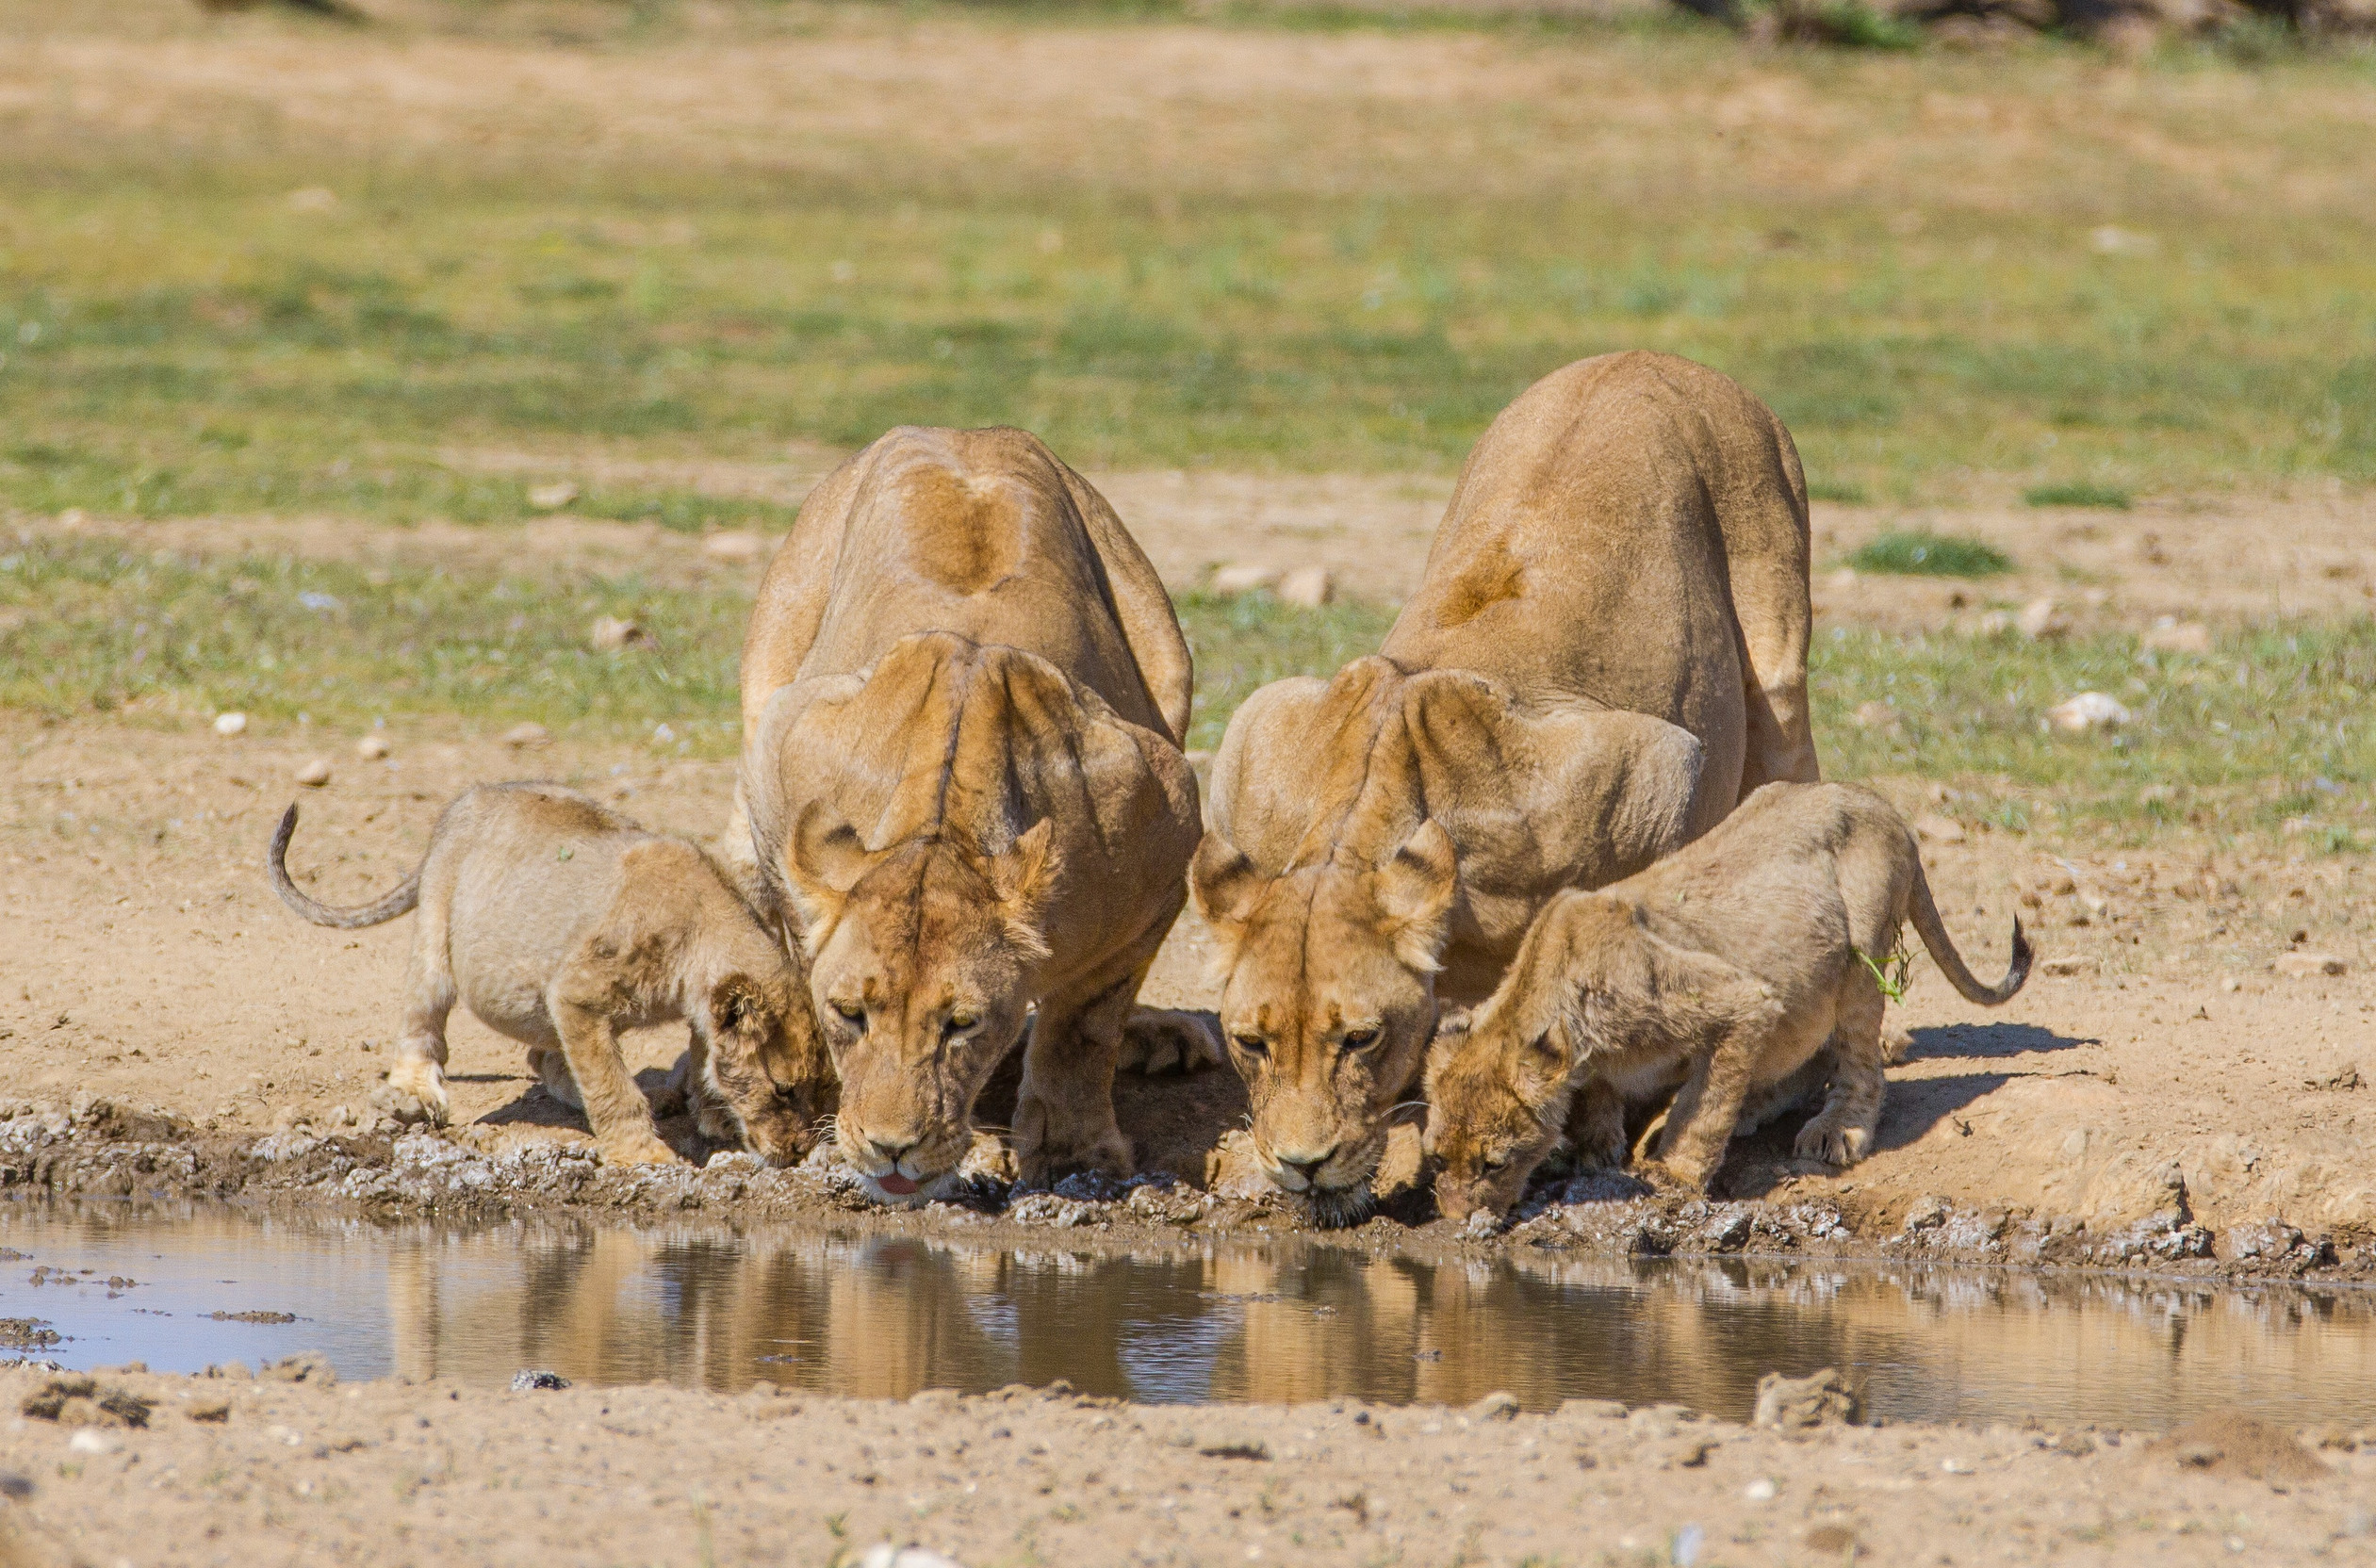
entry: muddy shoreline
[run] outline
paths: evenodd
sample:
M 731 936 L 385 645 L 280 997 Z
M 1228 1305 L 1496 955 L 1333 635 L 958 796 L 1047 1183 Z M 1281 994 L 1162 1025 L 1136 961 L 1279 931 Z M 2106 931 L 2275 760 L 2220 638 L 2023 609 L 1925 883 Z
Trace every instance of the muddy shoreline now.
M 736 1226 L 827 1222 L 846 1233 L 945 1236 L 975 1246 L 1043 1246 L 1058 1233 L 1068 1247 L 1118 1250 L 1187 1242 L 1264 1242 L 1293 1236 L 1377 1257 L 1486 1258 L 1524 1250 L 1615 1257 L 1696 1257 L 2003 1266 L 2043 1271 L 2084 1270 L 2212 1283 L 2284 1281 L 2322 1284 L 2376 1283 L 2376 1240 L 2354 1234 L 2308 1234 L 2277 1219 L 2216 1231 L 2187 1217 L 2182 1206 L 2112 1229 L 2006 1207 L 1969 1212 L 1935 1199 L 1897 1217 L 1858 1206 L 1852 1195 L 1738 1200 L 1657 1197 L 1626 1177 L 1599 1173 L 1537 1189 L 1502 1227 L 1434 1220 L 1422 1192 L 1399 1194 L 1363 1225 L 1322 1230 L 1284 1196 L 1227 1197 L 1160 1171 L 1124 1182 L 1070 1177 L 1051 1191 L 1019 1192 L 985 1181 L 961 1200 L 894 1211 L 871 1204 L 846 1171 L 823 1159 L 791 1169 L 769 1168 L 749 1154 L 717 1151 L 703 1165 L 606 1167 L 585 1144 L 484 1129 L 222 1135 L 199 1131 L 168 1113 L 89 1100 L 74 1103 L 0 1102 L 0 1196 L 234 1203 L 269 1214 L 473 1222 L 538 1216 L 621 1225 L 688 1216 Z

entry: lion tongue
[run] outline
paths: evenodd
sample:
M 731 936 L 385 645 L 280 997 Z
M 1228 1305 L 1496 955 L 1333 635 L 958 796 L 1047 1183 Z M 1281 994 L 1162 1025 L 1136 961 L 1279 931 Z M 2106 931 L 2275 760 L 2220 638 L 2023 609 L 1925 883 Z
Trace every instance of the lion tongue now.
M 883 1191 L 897 1196 L 905 1196 L 918 1191 L 918 1182 L 894 1171 L 877 1178 L 877 1184 Z

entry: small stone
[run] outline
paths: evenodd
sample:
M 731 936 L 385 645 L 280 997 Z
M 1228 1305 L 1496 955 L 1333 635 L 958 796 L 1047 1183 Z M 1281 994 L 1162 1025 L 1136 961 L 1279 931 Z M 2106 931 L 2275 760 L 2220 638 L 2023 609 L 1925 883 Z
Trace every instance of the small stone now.
M 248 727 L 248 717 L 244 712 L 227 711 L 218 715 L 213 724 L 214 730 L 219 736 L 229 738 L 242 735 Z
M 1952 1214 L 1952 1202 L 1942 1196 L 1931 1195 L 1918 1200 L 1910 1208 L 1905 1219 L 1904 1229 L 1910 1232 L 1933 1229 L 1942 1226 Z
M 1860 1400 L 1846 1378 L 1836 1368 L 1825 1368 L 1802 1379 L 1789 1379 L 1778 1372 L 1767 1373 L 1759 1382 L 1752 1426 L 1785 1429 L 1798 1429 L 1822 1426 L 1855 1424 L 1860 1413 Z
M 569 1380 L 553 1371 L 541 1369 L 523 1369 L 516 1372 L 510 1383 L 510 1391 L 516 1393 L 563 1390 L 571 1386 Z
M 2072 629 L 2072 622 L 2052 597 L 2042 597 L 2027 603 L 2014 619 L 2014 627 L 2023 636 L 2035 640 L 2065 636 Z
M 1321 608 L 1332 600 L 1334 590 L 1333 577 L 1325 566 L 1313 565 L 1297 568 L 1285 574 L 1278 582 L 1277 595 L 1282 602 L 1291 606 L 1309 610 Z
M 85 1426 L 75 1429 L 68 1443 L 70 1451 L 80 1454 L 107 1455 L 120 1451 L 124 1446 L 123 1438 L 100 1428 Z
M 296 771 L 293 776 L 295 782 L 302 786 L 311 788 L 323 788 L 331 781 L 332 773 L 330 765 L 326 759 L 317 757 L 308 760 Z
M 1912 825 L 1922 839 L 1937 843 L 1953 844 L 1965 842 L 1967 836 L 1965 828 L 1955 820 L 1937 813 L 1924 813 L 1916 818 Z
M 1210 584 L 1213 592 L 1226 596 L 1235 596 L 1277 586 L 1283 575 L 1278 568 L 1251 564 L 1227 564 L 1215 568 Z
M 1876 699 L 1861 703 L 1854 711 L 1853 719 L 1858 727 L 1893 732 L 1902 727 L 1902 716 L 1893 704 L 1885 700 Z
M 2121 727 L 2131 722 L 2133 715 L 2122 704 L 2106 694 L 2089 691 L 2079 694 L 2049 710 L 2047 717 L 2053 727 L 2068 732 L 2080 733 Z
M 2158 652 L 2206 655 L 2211 651 L 2212 642 L 2209 629 L 2201 623 L 2180 622 L 2171 617 L 2164 616 L 2143 634 L 2141 641 L 2146 648 Z
M 2348 968 L 2345 960 L 2335 956 L 2312 952 L 2295 952 L 2280 956 L 2270 966 L 2274 972 L 2290 979 L 2342 975 Z
M 1495 1391 L 1481 1397 L 1469 1405 L 1464 1413 L 1473 1420 L 1483 1421 L 1506 1421 L 1514 1419 L 1521 1410 L 1520 1401 L 1507 1391 Z
M 604 651 L 614 651 L 651 645 L 652 640 L 647 632 L 635 621 L 606 615 L 596 618 L 590 629 L 589 640 L 595 649 Z
M 1778 1486 L 1771 1478 L 1760 1478 L 1751 1481 L 1744 1490 L 1743 1495 L 1748 1502 L 1761 1503 L 1771 1501 L 1778 1494 Z
M 568 506 L 578 498 L 580 493 L 577 485 L 567 481 L 530 487 L 528 498 L 530 505 L 538 511 L 555 511 Z
M 2038 965 L 2038 973 L 2047 977 L 2071 977 L 2094 972 L 2097 967 L 2096 960 L 2089 956 L 2077 955 L 2067 955 L 2043 958 Z
M 702 542 L 702 553 L 713 559 L 726 562 L 746 563 L 757 560 L 763 551 L 763 539 L 757 533 L 739 531 L 720 531 L 707 535 Z
M 2220 983 L 2222 992 L 2232 994 L 2240 992 L 2244 987 L 2241 980 L 2234 976 L 2222 977 Z
M 504 743 L 516 749 L 530 749 L 541 747 L 549 743 L 550 735 L 547 727 L 535 722 L 525 722 L 507 730 L 501 737 Z
M 376 733 L 369 733 L 357 740 L 354 749 L 359 760 L 366 761 L 374 761 L 383 760 L 388 756 L 391 748 L 385 738 Z

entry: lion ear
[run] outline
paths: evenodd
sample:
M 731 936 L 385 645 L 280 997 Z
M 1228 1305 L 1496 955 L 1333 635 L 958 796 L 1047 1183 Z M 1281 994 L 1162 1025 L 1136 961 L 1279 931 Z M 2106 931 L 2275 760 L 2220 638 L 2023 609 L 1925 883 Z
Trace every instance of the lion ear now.
M 1376 895 L 1383 918 L 1382 929 L 1394 947 L 1399 961 L 1422 975 L 1435 972 L 1450 933 L 1450 915 L 1458 889 L 1456 848 L 1445 828 L 1432 817 L 1423 822 L 1375 872 Z
M 812 956 L 837 923 L 848 894 L 877 857 L 866 849 L 854 827 L 835 815 L 823 801 L 811 801 L 795 823 L 786 859 L 786 870 L 806 927 L 807 945 Z
M 1060 867 L 1061 857 L 1053 844 L 1052 818 L 1043 818 L 1017 838 L 1010 848 L 991 859 L 991 878 L 999 900 L 1008 938 L 1039 960 L 1049 956 L 1050 951 L 1041 929 L 1043 916 Z
M 1188 867 L 1189 892 L 1196 908 L 1215 935 L 1218 946 L 1213 968 L 1224 976 L 1233 966 L 1264 879 L 1252 860 L 1219 833 L 1207 831 L 1201 841 Z
M 765 1004 L 756 985 L 745 975 L 736 972 L 720 981 L 712 988 L 708 1001 L 711 1029 L 714 1035 L 734 1035 L 758 1032 L 763 1023 Z

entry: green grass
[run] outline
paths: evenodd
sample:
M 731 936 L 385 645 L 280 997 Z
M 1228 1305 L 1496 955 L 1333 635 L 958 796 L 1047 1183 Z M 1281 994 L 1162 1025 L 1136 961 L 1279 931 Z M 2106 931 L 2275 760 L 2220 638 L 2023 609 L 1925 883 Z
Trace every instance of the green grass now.
M 2033 507 L 2070 507 L 2126 510 L 2132 505 L 2132 496 L 2126 488 L 2084 482 L 2069 482 L 2032 487 L 2024 492 L 2024 502 Z
M 262 735 L 301 727 L 351 734 L 381 719 L 436 731 L 492 730 L 529 718 L 581 740 L 724 758 L 737 749 L 736 656 L 749 604 L 744 596 L 550 573 L 499 577 L 252 558 L 207 562 L 90 542 L 26 544 L 0 556 L 0 706 L 68 718 L 110 713 L 136 725 L 197 727 L 226 708 L 247 711 Z M 1839 631 L 1816 640 L 1811 667 L 1816 727 L 1827 776 L 1950 780 L 1974 794 L 1966 814 L 2014 833 L 2086 819 L 2138 835 L 2173 821 L 2237 835 L 2307 820 L 2313 846 L 2348 849 L 2369 830 L 2369 788 L 2376 783 L 2376 622 L 2364 620 L 2237 633 L 2205 657 L 2153 655 L 2127 634 L 2038 642 Z M 1191 747 L 1211 748 L 1233 709 L 1260 683 L 1295 673 L 1324 674 L 1378 645 L 1391 616 L 1357 602 L 1298 612 L 1263 594 L 1230 598 L 1190 594 L 1178 606 L 1200 672 Z M 2045 731 L 2041 716 L 2054 703 L 2090 688 L 2114 694 L 2137 717 L 2124 731 L 2082 737 Z M 584 639 L 593 617 L 631 615 L 655 633 L 656 651 L 594 652 Z M 1849 715 L 1875 699 L 1898 710 L 1896 728 L 1859 727 Z
M 399 521 L 519 516 L 527 482 L 485 457 L 527 453 L 582 482 L 581 510 L 698 527 L 755 505 L 705 480 L 593 480 L 570 466 L 589 454 L 776 460 L 790 443 L 848 449 L 900 422 L 1024 424 L 1083 466 L 1176 465 L 1311 470 L 1449 470 L 1512 395 L 1567 360 L 1623 347 L 1668 348 L 1736 374 L 1788 420 L 1827 498 L 1924 501 L 2083 470 L 2111 494 L 2376 477 L 2376 186 L 2365 163 L 2365 66 L 2313 55 L 2242 73 L 2206 57 L 2132 90 L 2097 56 L 2044 45 L 1989 56 L 1748 52 L 1696 31 L 1485 31 L 1473 67 L 1413 54 L 1408 70 L 1565 72 L 1585 86 L 1499 94 L 1198 97 L 1092 137 L 1058 115 L 989 115 L 977 139 L 875 122 L 866 91 L 818 83 L 819 132 L 578 146 L 579 108 L 489 107 L 451 139 L 416 142 L 403 117 L 328 130 L 236 95 L 141 123 L 75 118 L 77 54 L 0 142 L 0 506 L 141 517 L 310 513 Z M 804 30 L 897 37 L 896 13 L 722 6 L 691 42 L 671 7 L 555 50 L 574 72 L 614 58 L 688 72 L 681 53 Z M 991 50 L 1060 27 L 1124 52 L 1169 24 L 1093 7 L 919 12 Z M 1756 127 L 1696 138 L 1578 107 L 1617 90 L 1745 106 Z M 369 78 L 395 35 L 291 24 L 289 36 Z M 539 48 L 525 10 L 478 42 L 487 73 L 530 72 Z M 140 0 L 121 28 L 201 28 L 192 7 Z M 1983 127 L 2060 125 L 2025 140 L 2012 183 Z M 1396 47 L 1433 48 L 1402 21 L 1337 19 Z M 1851 181 L 1823 172 L 1885 144 L 1892 157 Z M 291 205 L 293 189 L 336 191 L 330 210 Z M 1230 41 L 1276 34 L 1244 21 L 1213 29 Z M 0 0 L 0 41 L 23 20 L 23 0 Z
M 1858 571 L 1884 574 L 1979 578 L 2002 574 L 2013 568 L 2009 556 L 1980 540 L 1917 531 L 1893 531 L 1881 534 L 1860 547 L 1847 560 Z

